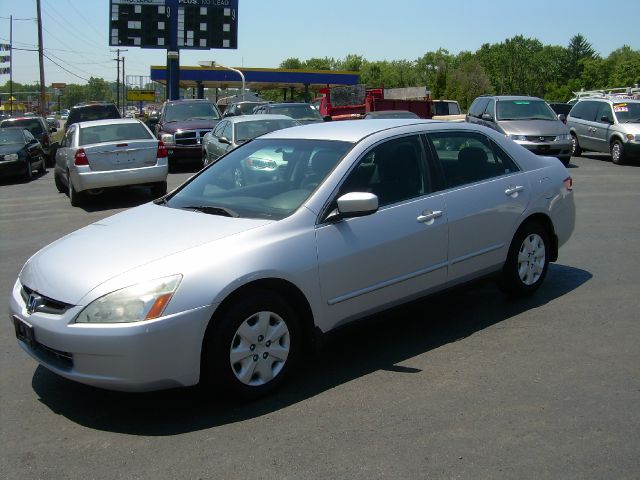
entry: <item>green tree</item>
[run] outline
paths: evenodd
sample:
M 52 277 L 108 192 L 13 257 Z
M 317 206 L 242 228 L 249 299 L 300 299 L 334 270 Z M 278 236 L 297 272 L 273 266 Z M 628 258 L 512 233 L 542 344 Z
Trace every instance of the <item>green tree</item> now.
M 589 60 L 597 58 L 598 56 L 591 44 L 587 41 L 585 37 L 580 34 L 578 34 L 571 37 L 567 50 L 568 50 L 567 65 L 567 71 L 569 78 L 578 78 L 582 71 L 582 62 L 585 60 Z
M 303 69 L 303 62 L 302 62 L 297 58 L 295 58 L 291 57 L 286 59 L 280 63 L 279 68 L 284 69 L 292 69 L 296 70 L 299 69 Z
M 458 101 L 463 110 L 467 110 L 472 101 L 479 95 L 493 93 L 493 88 L 488 77 L 480 63 L 476 60 L 470 60 L 458 68 L 453 69 L 448 76 L 445 96 L 449 99 L 454 99 Z

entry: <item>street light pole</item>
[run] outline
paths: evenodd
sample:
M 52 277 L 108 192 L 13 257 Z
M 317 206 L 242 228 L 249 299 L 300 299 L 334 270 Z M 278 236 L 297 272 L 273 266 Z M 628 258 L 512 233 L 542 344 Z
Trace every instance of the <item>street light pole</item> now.
M 241 78 L 242 83 L 241 92 L 242 97 L 245 91 L 245 77 L 242 71 L 235 68 L 219 64 L 214 61 L 201 61 L 197 63 L 202 67 L 218 67 L 226 69 L 234 72 L 238 74 Z

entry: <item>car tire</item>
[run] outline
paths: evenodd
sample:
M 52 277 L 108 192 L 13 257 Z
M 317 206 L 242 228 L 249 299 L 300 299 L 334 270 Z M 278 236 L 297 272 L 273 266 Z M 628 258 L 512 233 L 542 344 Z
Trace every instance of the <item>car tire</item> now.
M 70 202 L 72 206 L 77 207 L 81 206 L 84 202 L 84 195 L 82 192 L 78 192 L 74 187 L 69 177 L 68 178 L 68 194 Z
M 279 294 L 266 290 L 255 290 L 233 301 L 212 319 L 207 330 L 203 344 L 201 372 L 201 384 L 217 394 L 245 400 L 257 398 L 270 393 L 284 382 L 296 365 L 302 343 L 301 331 L 298 314 Z
M 54 182 L 57 189 L 59 193 L 66 193 L 67 191 L 67 187 L 62 180 L 59 173 L 57 169 L 54 169 Z
M 41 175 L 43 175 L 45 174 L 47 170 L 46 159 L 43 155 L 41 158 L 41 164 L 39 170 L 38 170 Z
M 582 154 L 582 149 L 579 144 L 579 142 L 577 136 L 573 133 L 571 133 L 572 146 L 572 150 L 571 155 L 574 156 L 581 156 Z
M 612 162 L 617 165 L 621 165 L 625 163 L 625 156 L 624 147 L 621 141 L 616 139 L 611 143 L 610 150 Z
M 498 282 L 500 287 L 506 294 L 516 297 L 529 295 L 535 292 L 543 282 L 548 270 L 550 247 L 549 233 L 545 227 L 534 221 L 529 221 L 522 225 L 515 234 L 510 246 L 509 251 Z
M 162 182 L 158 182 L 153 184 L 151 188 L 151 192 L 154 199 L 159 198 L 167 194 L 167 183 L 168 182 L 164 181 Z

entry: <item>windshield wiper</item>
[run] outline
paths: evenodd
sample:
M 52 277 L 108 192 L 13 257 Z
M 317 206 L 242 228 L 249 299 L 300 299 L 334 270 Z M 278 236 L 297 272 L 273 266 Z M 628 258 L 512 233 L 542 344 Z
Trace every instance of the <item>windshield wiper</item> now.
M 217 215 L 231 217 L 240 217 L 238 213 L 230 209 L 224 207 L 216 206 L 204 205 L 199 206 L 186 206 L 180 208 L 187 210 L 191 210 L 213 215 Z

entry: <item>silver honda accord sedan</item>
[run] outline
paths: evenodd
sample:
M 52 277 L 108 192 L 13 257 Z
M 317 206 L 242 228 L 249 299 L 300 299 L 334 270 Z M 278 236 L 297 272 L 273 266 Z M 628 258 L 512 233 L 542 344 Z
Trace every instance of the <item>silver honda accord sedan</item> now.
M 574 229 L 575 209 L 570 175 L 557 158 L 539 157 L 495 131 L 476 125 L 406 119 L 338 122 L 300 126 L 267 134 L 240 146 L 162 198 L 89 225 L 58 240 L 33 255 L 22 268 L 10 298 L 10 312 L 19 345 L 40 364 L 65 378 L 107 389 L 143 391 L 204 383 L 220 394 L 248 398 L 260 396 L 279 386 L 302 360 L 317 336 L 369 314 L 482 276 L 495 275 L 507 294 L 519 296 L 533 293 L 543 282 L 549 266 Z M 270 175 L 251 175 L 250 167 L 241 186 L 234 179 L 234 172 L 266 157 L 279 165 Z

